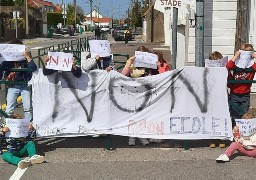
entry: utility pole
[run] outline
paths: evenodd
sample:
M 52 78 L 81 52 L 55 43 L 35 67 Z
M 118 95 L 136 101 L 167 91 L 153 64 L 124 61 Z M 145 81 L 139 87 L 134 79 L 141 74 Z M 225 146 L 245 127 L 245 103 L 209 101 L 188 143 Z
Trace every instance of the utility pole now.
M 98 27 L 100 27 L 99 18 L 99 12 L 100 6 L 100 2 L 97 0 L 97 9 L 98 13 L 97 11 L 98 15 Z
M 74 2 L 74 22 L 76 26 L 76 17 L 77 11 L 76 0 L 74 0 L 73 4 Z
M 29 38 L 29 28 L 28 15 L 28 4 L 27 0 L 25 0 L 25 19 L 26 25 L 25 23 L 26 31 L 26 37 Z
M 111 2 L 112 10 L 112 19 L 111 28 L 113 28 L 113 24 L 114 20 L 113 15 L 114 17 L 114 11 L 113 2 Z
M 13 13 L 15 13 L 15 21 L 16 35 L 16 40 L 18 37 L 18 15 L 17 10 Z
M 90 27 L 92 27 L 92 0 L 90 0 Z
M 204 59 L 204 0 L 196 0 L 196 23 L 195 44 L 195 65 L 200 67 L 204 67 L 205 66 Z
M 172 32 L 172 56 L 171 60 L 172 62 L 171 66 L 172 64 L 172 69 L 176 69 L 176 65 L 177 53 L 177 32 L 178 16 L 178 8 L 174 7 L 173 8 L 173 17 Z

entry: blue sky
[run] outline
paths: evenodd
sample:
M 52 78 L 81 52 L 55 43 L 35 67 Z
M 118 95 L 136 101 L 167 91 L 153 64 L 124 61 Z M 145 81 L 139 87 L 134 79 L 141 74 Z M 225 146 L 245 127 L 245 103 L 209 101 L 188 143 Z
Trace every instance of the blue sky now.
M 105 17 L 112 17 L 112 12 L 113 14 L 113 18 L 120 18 L 127 17 L 127 15 L 126 11 L 128 10 L 130 2 L 130 0 L 93 0 L 93 4 L 92 9 L 96 9 L 97 1 L 101 4 L 100 5 L 99 12 Z M 89 14 L 90 12 L 90 5 L 89 0 L 77 0 L 77 5 L 83 8 L 85 14 Z M 47 0 L 54 3 L 55 4 L 61 4 L 62 2 L 62 0 Z M 64 4 L 73 3 L 73 0 L 63 0 Z

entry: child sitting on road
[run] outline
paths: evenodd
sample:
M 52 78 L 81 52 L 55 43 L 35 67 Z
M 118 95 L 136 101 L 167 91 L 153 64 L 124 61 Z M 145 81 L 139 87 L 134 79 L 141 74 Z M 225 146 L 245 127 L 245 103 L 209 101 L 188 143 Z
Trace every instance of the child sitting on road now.
M 36 148 L 34 143 L 32 140 L 36 138 L 36 131 L 32 125 L 31 123 L 28 128 L 29 128 L 28 135 L 26 138 L 19 138 L 5 137 L 5 132 L 6 134 L 9 130 L 9 129 L 4 122 L 0 127 L 0 152 L 2 155 L 2 159 L 7 162 L 14 165 L 18 166 L 19 167 L 17 168 L 24 169 L 34 164 L 38 164 L 44 162 L 45 158 L 42 156 L 36 154 Z M 20 117 L 16 115 L 11 115 L 10 118 L 13 119 L 20 119 Z M 29 157 L 22 159 L 27 153 Z
M 237 126 L 235 126 L 233 130 L 233 134 L 235 142 L 232 142 L 231 144 L 224 153 L 225 154 L 221 154 L 216 160 L 217 163 L 229 162 L 230 161 L 230 157 L 234 154 L 235 151 L 238 151 L 243 154 L 250 157 L 256 157 L 256 133 L 255 133 L 248 137 L 242 137 L 239 131 L 239 127 Z M 251 119 L 256 117 L 251 113 L 248 112 L 243 115 L 242 119 Z M 254 146 L 249 145 L 251 144 L 254 144 Z M 250 140 L 245 140 L 248 138 Z

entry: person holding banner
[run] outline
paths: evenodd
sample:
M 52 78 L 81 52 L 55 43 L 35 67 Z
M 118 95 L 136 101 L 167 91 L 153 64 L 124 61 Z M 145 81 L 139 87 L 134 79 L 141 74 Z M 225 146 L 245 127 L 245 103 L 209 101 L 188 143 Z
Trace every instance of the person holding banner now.
M 7 126 L 7 122 L 8 120 L 15 121 L 22 121 L 19 116 L 14 115 L 10 115 L 10 119 L 6 119 L 6 123 L 3 123 L 0 127 L 0 143 L 1 141 L 0 148 L 0 154 L 2 155 L 2 159 L 7 162 L 14 165 L 18 166 L 18 168 L 23 169 L 24 169 L 34 164 L 38 164 L 43 163 L 45 159 L 44 156 L 37 155 L 36 153 L 36 149 L 35 145 L 33 141 L 36 137 L 36 132 L 32 124 L 25 126 L 26 129 L 27 127 L 27 136 L 17 137 L 10 136 L 6 135 L 12 130 Z M 21 131 L 24 126 L 21 125 L 17 127 Z M 23 159 L 23 157 L 28 153 L 28 157 Z M 13 121 L 12 126 L 15 124 Z
M 77 78 L 81 77 L 82 74 L 81 67 L 77 65 L 76 60 L 76 59 L 74 56 L 72 59 L 72 66 L 71 71 L 73 75 Z M 55 72 L 57 72 L 57 70 L 51 69 L 47 69 L 44 65 L 43 68 L 43 74 L 46 75 L 50 75 L 54 73 Z M 45 66 L 50 59 L 49 56 L 47 56 L 44 60 L 44 61 Z
M 240 128 L 239 126 L 235 126 L 233 130 L 233 134 L 234 138 L 235 141 L 231 143 L 231 144 L 224 153 L 225 154 L 221 154 L 216 160 L 217 163 L 223 163 L 228 162 L 230 161 L 230 157 L 234 154 L 235 151 L 237 151 L 244 155 L 251 157 L 256 157 L 256 133 L 251 134 L 249 137 L 243 137 L 241 133 Z M 252 114 L 253 113 L 248 112 L 243 115 L 242 119 L 246 119 L 249 121 L 256 117 Z
M 81 64 L 82 70 L 86 72 L 94 69 L 102 69 L 107 71 L 108 72 L 109 72 L 114 69 L 114 63 L 112 59 L 108 57 L 101 57 L 98 55 L 97 54 L 95 58 L 91 57 L 91 53 L 89 53 L 86 57 L 86 59 L 81 61 Z
M 256 65 L 253 58 L 256 58 L 256 54 L 254 52 L 253 46 L 250 44 L 242 44 L 239 51 L 237 51 L 232 59 L 228 62 L 226 66 L 228 70 L 233 70 L 233 74 L 232 79 L 235 80 L 253 80 L 255 73 L 256 69 Z M 238 119 L 242 117 L 248 110 L 250 105 L 250 97 L 251 87 L 252 83 L 238 83 L 230 85 L 229 84 L 230 90 L 230 103 L 231 101 L 230 111 L 233 127 L 235 123 L 234 119 Z
M 126 64 L 121 73 L 126 76 L 133 77 L 131 78 L 136 78 L 148 76 L 154 75 L 158 74 L 158 73 L 157 69 L 154 69 L 142 67 L 136 67 L 134 66 L 135 56 L 131 56 L 127 61 Z M 140 143 L 144 145 L 147 145 L 151 142 L 161 143 L 164 140 L 156 139 L 152 139 L 148 140 L 147 138 L 139 138 Z M 150 51 L 147 47 L 143 46 L 140 46 L 137 50 L 137 51 L 146 52 L 150 52 Z M 129 137 L 129 141 L 128 142 L 129 146 L 134 146 L 135 144 L 135 138 L 133 137 Z
M 217 51 L 215 51 L 209 54 L 209 60 L 214 61 L 222 59 L 223 57 L 221 53 Z M 224 141 L 220 140 L 211 140 L 210 143 L 209 147 L 211 148 L 215 148 L 217 143 L 219 143 L 219 147 L 221 148 L 225 148 L 226 146 Z
M 142 67 L 135 67 L 134 64 L 135 56 L 131 56 L 127 61 L 126 64 L 121 73 L 129 77 L 135 78 L 148 76 L 153 75 L 159 74 L 157 69 L 146 68 Z M 137 51 L 146 52 L 150 53 L 151 52 L 148 48 L 144 46 L 140 46 L 137 50 Z
M 24 51 L 24 59 L 26 60 L 16 61 L 3 61 L 0 65 L 0 80 L 4 76 L 5 79 L 9 81 L 29 81 L 32 77 L 32 72 L 36 71 L 37 67 L 33 60 L 31 58 L 27 51 Z M 17 97 L 21 94 L 24 111 L 25 117 L 31 120 L 32 120 L 32 108 L 31 104 L 30 87 L 26 84 L 21 84 L 17 85 L 8 85 L 7 96 L 6 101 L 7 99 L 7 103 L 6 112 L 9 115 L 13 113 L 16 107 L 17 103 Z M 14 72 L 8 71 L 13 68 L 26 68 L 30 70 L 30 72 Z M 12 40 L 9 44 L 23 44 L 21 40 L 15 39 L 16 40 Z

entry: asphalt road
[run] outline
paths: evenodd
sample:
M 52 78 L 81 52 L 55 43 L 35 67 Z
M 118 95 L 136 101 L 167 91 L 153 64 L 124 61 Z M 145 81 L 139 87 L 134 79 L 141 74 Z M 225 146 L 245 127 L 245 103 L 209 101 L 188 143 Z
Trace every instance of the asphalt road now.
M 256 179 L 255 168 L 256 162 L 254 158 L 239 156 L 235 157 L 230 163 L 220 164 L 215 163 L 215 160 L 224 150 L 219 148 L 213 149 L 206 147 L 208 141 L 198 141 L 191 144 L 192 149 L 185 151 L 181 148 L 167 147 L 173 143 L 169 140 L 162 144 L 152 144 L 148 146 L 143 146 L 139 144 L 133 147 L 127 146 L 127 137 L 114 137 L 113 142 L 117 150 L 107 151 L 103 149 L 104 140 L 95 138 L 89 139 L 80 137 L 74 138 L 38 139 L 37 146 L 41 154 L 45 154 L 46 159 L 46 163 L 38 164 L 28 168 L 21 179 L 27 180 L 42 179 L 52 179 L 56 180 L 63 179 L 138 179 L 192 179 L 196 180 L 199 179 L 209 180 L 214 179 Z M 0 160 L 0 165 L 1 179 L 9 179 L 17 168 Z M 161 148 L 164 144 L 165 148 Z
M 65 138 L 37 139 L 37 145 L 38 153 L 46 156 L 46 163 L 29 167 L 25 172 L 21 178 L 25 180 L 44 179 L 50 180 L 69 179 L 149 179 L 201 179 L 205 180 L 212 179 L 244 179 L 256 179 L 256 175 L 255 171 L 256 163 L 255 159 L 238 155 L 235 155 L 231 162 L 223 164 L 216 164 L 215 160 L 225 149 L 216 148 L 212 149 L 208 148 L 208 141 L 194 141 L 190 142 L 190 150 L 185 152 L 182 147 L 183 141 L 172 141 L 168 140 L 161 144 L 151 144 L 148 146 L 143 146 L 137 143 L 135 147 L 129 147 L 127 143 L 128 137 L 113 136 L 113 141 L 114 151 L 108 151 L 103 148 L 105 141 L 103 138 L 87 138 L 83 137 L 73 138 Z M 162 49 L 165 58 L 169 61 L 170 57 L 168 48 L 161 46 L 161 43 L 144 43 L 140 39 L 136 39 L 125 46 L 123 41 L 117 42 L 112 41 L 112 53 L 127 53 L 131 56 L 139 45 L 145 45 L 151 49 L 156 48 Z M 70 41 L 70 38 L 60 39 L 55 39 L 40 38 L 36 39 L 23 41 L 35 57 L 38 47 L 45 47 L 62 42 Z M 15 171 L 16 167 L 0 160 L 0 180 L 9 179 Z M 85 36 L 80 34 L 78 37 Z

